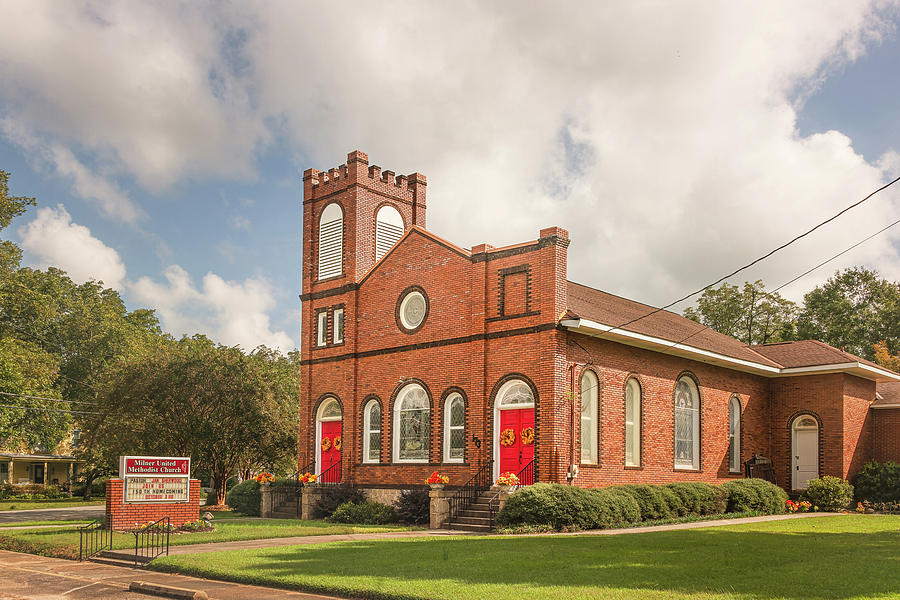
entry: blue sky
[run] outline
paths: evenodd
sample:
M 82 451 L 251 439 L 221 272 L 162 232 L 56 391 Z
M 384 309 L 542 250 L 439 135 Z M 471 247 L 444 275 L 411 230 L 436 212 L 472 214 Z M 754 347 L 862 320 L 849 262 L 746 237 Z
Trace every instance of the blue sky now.
M 569 278 L 649 303 L 664 304 L 746 262 L 900 174 L 899 8 L 892 2 L 755 3 L 547 7 L 536 3 L 436 6 L 397 2 L 327 16 L 313 3 L 45 3 L 12 3 L 0 28 L 0 168 L 12 173 L 12 192 L 37 197 L 39 205 L 3 233 L 24 247 L 26 265 L 61 265 L 77 279 L 98 278 L 119 289 L 130 307 L 154 307 L 173 334 L 204 332 L 225 343 L 250 347 L 262 343 L 288 350 L 299 342 L 300 176 L 304 169 L 337 167 L 357 147 L 385 169 L 428 175 L 428 228 L 466 247 L 485 241 L 497 245 L 534 239 L 541 228 L 556 224 L 571 230 Z M 790 250 L 734 280 L 763 278 L 772 288 L 897 218 L 900 196 L 892 190 Z M 862 263 L 900 280 L 896 238 L 892 231 L 783 291 L 795 300 L 839 267 Z M 577 9 L 579 20 L 560 18 Z

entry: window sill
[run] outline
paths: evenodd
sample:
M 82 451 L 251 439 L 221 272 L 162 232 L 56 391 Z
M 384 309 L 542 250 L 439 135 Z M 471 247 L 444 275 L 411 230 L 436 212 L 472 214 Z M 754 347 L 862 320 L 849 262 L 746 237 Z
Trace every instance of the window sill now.
M 622 469 L 627 470 L 641 471 L 645 468 L 641 465 L 625 465 Z
M 700 468 L 684 467 L 674 467 L 673 471 L 678 472 L 689 472 L 698 473 L 702 471 Z
M 422 460 L 408 460 L 394 459 L 390 464 L 400 465 L 413 464 L 430 464 L 428 459 Z

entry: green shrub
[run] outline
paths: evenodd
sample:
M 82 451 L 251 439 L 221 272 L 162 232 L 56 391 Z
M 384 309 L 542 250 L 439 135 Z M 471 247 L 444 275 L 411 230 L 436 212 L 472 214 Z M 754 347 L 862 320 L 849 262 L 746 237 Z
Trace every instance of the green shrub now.
M 838 511 L 849 506 L 853 498 L 853 486 L 848 482 L 834 476 L 824 476 L 810 481 L 808 487 L 802 495 L 803 499 L 812 503 L 818 510 L 829 511 Z
M 241 483 L 230 489 L 226 494 L 226 504 L 234 510 L 249 516 L 260 516 L 260 510 L 261 496 L 258 482 L 254 480 L 249 480 Z
M 683 515 L 693 514 L 698 515 L 707 515 L 724 513 L 727 509 L 726 492 L 720 486 L 716 486 L 703 482 L 677 482 L 663 486 L 670 490 L 680 498 L 684 510 Z
M 779 487 L 762 479 L 753 478 L 749 479 L 738 479 L 727 482 L 719 486 L 727 495 L 727 504 L 726 511 L 731 512 L 745 512 L 752 511 L 767 514 L 779 514 L 785 512 L 785 503 L 788 498 L 786 492 Z
M 618 527 L 639 521 L 640 509 L 633 497 L 620 491 L 602 489 L 588 490 L 576 487 L 557 484 L 536 484 L 519 490 L 510 496 L 495 519 L 499 527 L 522 527 L 547 528 L 559 531 Z
M 25 500 L 34 499 L 59 499 L 67 496 L 57 486 L 40 484 L 15 484 L 5 483 L 0 486 L 0 499 L 21 499 Z
M 312 514 L 313 518 L 326 518 L 332 515 L 341 504 L 348 503 L 353 503 L 360 504 L 366 502 L 366 497 L 360 489 L 344 485 L 335 485 L 325 487 L 324 491 L 318 502 L 312 508 Z
M 366 501 L 361 503 L 347 502 L 340 504 L 328 518 L 328 521 L 339 523 L 368 524 L 384 524 L 396 521 L 396 515 L 394 509 L 390 506 L 378 502 L 370 501 Z
M 625 485 L 613 486 L 605 489 L 618 490 L 633 497 L 638 504 L 641 514 L 641 520 L 649 520 L 670 519 L 675 515 L 667 500 L 672 500 L 673 504 L 677 499 L 679 505 L 683 506 L 678 497 L 671 490 L 667 490 L 668 495 L 664 494 L 662 486 L 642 484 L 629 484 Z
M 400 522 L 408 524 L 420 525 L 429 523 L 430 517 L 430 498 L 428 490 L 423 488 L 418 488 L 414 489 L 401 491 L 400 495 L 395 504 L 395 510 Z
M 875 461 L 870 461 L 862 468 L 857 476 L 854 486 L 857 499 L 873 502 L 900 502 L 900 464 L 890 461 L 881 464 Z

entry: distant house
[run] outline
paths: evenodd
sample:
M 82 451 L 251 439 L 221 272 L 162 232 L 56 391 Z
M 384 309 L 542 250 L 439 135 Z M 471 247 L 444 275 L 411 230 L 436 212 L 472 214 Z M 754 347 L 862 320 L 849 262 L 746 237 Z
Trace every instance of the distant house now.
M 80 430 L 74 429 L 70 435 L 51 451 L 45 448 L 5 448 L 0 451 L 0 483 L 27 484 L 31 483 L 44 484 L 51 484 L 67 489 L 78 474 L 78 466 L 84 462 L 76 459 L 72 453 L 80 441 Z
M 345 165 L 325 171 L 309 169 L 303 174 L 302 311 L 302 383 L 299 434 L 299 468 L 320 473 L 324 481 L 343 481 L 385 492 L 421 484 L 434 469 L 451 476 L 451 485 L 461 485 L 484 468 L 494 478 L 510 470 L 524 480 L 594 486 L 631 482 L 723 481 L 744 476 L 744 463 L 758 454 L 770 459 L 777 484 L 788 490 L 803 490 L 810 479 L 827 474 L 851 479 L 870 458 L 899 460 L 900 391 L 876 402 L 876 386 L 900 386 L 900 376 L 873 363 L 816 341 L 749 346 L 668 311 L 662 311 L 567 279 L 568 232 L 556 226 L 541 230 L 536 239 L 500 248 L 484 244 L 464 249 L 426 230 L 426 178 L 417 172 L 403 177 L 369 164 L 366 153 L 351 152 Z

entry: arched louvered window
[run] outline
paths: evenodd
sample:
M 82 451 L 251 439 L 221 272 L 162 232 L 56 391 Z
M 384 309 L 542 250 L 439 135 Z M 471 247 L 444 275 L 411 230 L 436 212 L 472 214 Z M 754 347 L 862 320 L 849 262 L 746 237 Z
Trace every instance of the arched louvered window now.
M 319 254 L 318 279 L 324 279 L 337 276 L 342 274 L 342 249 L 343 227 L 343 215 L 340 205 L 333 203 L 325 208 L 321 215 L 319 223 Z
M 380 260 L 402 236 L 404 232 L 404 227 L 402 217 L 398 210 L 391 206 L 386 205 L 377 210 L 376 218 L 375 261 Z

